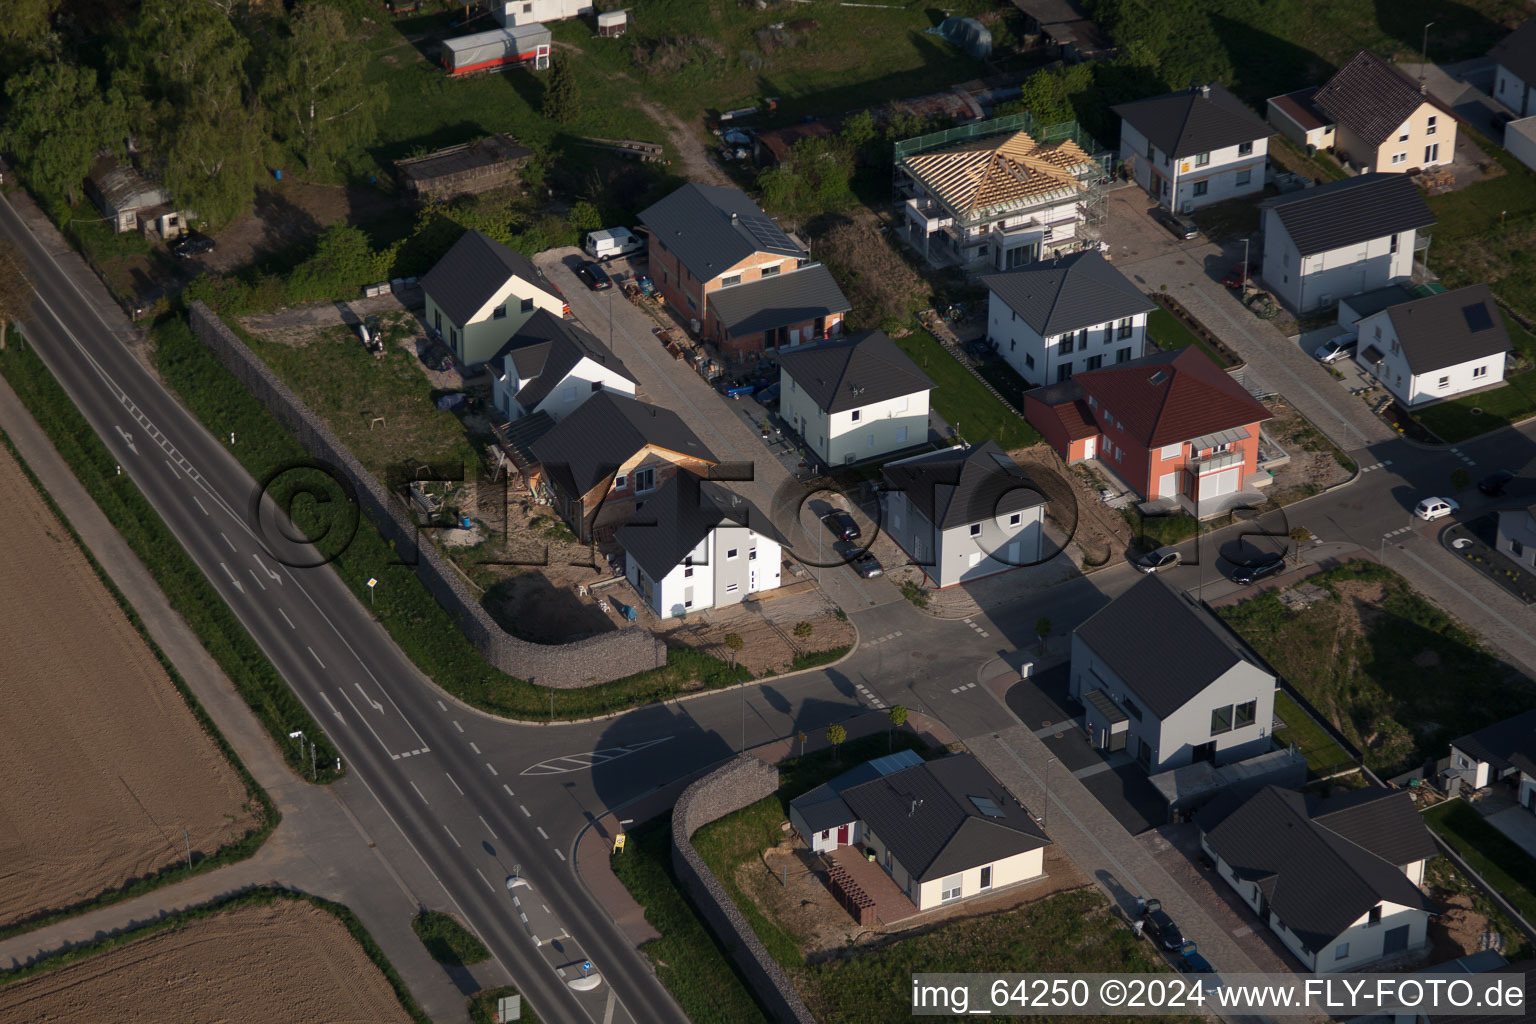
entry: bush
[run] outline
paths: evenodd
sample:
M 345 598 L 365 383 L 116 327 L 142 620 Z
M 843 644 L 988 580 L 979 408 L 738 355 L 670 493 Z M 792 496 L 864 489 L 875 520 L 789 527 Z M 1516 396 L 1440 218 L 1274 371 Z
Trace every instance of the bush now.
M 450 915 L 434 911 L 422 911 L 412 920 L 412 928 L 435 960 L 451 966 L 460 966 L 482 962 L 490 958 L 490 952 L 480 940 Z

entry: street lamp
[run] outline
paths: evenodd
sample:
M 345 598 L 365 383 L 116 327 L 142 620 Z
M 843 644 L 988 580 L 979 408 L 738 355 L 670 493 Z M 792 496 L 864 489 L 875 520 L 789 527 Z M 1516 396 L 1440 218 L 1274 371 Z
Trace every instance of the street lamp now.
M 1246 288 L 1248 279 L 1250 243 L 1251 239 L 1245 236 L 1244 241 L 1244 252 L 1242 274 L 1242 280 L 1240 290 L 1240 300 L 1246 296 Z
M 1421 47 L 1421 65 L 1419 77 L 1420 87 L 1421 94 L 1425 91 L 1425 83 L 1427 75 L 1427 36 L 1429 30 L 1436 22 L 1430 22 L 1425 24 L 1423 31 L 1423 39 Z

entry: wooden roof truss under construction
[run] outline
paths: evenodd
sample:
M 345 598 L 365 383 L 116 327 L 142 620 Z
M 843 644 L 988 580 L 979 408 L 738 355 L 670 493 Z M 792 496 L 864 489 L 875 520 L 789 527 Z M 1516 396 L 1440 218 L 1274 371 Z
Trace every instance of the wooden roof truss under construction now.
M 961 223 L 973 224 L 1020 210 L 1062 201 L 1087 191 L 1092 177 L 1103 172 L 1097 163 L 1072 139 L 1052 144 L 1040 144 L 1022 130 L 956 146 L 906 156 L 900 166 Z

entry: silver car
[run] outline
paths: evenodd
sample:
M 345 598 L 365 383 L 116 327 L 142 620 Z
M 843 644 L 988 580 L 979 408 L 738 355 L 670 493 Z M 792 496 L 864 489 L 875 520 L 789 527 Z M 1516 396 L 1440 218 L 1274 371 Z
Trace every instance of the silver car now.
M 1358 335 L 1352 333 L 1338 336 L 1325 342 L 1314 350 L 1314 357 L 1324 364 L 1331 364 L 1353 353 L 1358 345 Z

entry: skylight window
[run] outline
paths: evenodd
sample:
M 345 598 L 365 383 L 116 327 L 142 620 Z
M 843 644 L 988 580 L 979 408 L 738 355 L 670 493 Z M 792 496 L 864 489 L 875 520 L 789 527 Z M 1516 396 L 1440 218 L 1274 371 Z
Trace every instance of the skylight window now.
M 969 798 L 981 814 L 988 817 L 997 818 L 1001 818 L 1004 816 L 1002 812 L 990 798 L 972 795 Z
M 1152 375 L 1149 379 L 1149 383 L 1154 386 L 1159 385 L 1167 379 L 1167 375 L 1164 371 L 1160 370 Z

